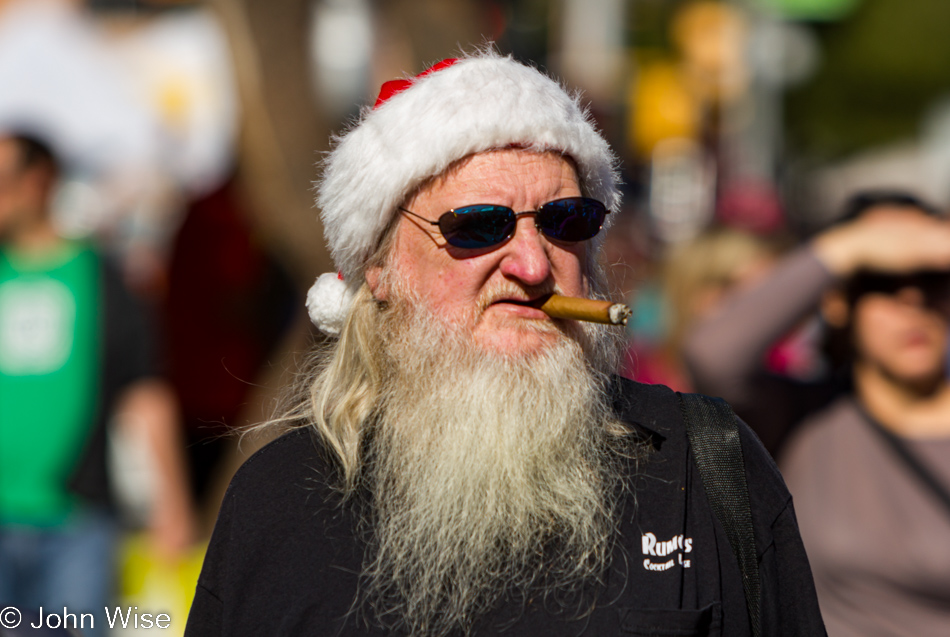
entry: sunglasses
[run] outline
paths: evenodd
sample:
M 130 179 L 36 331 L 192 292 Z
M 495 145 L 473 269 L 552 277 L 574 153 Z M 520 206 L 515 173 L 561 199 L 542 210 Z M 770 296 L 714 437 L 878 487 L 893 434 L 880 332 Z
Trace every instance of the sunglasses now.
M 588 240 L 597 235 L 603 226 L 607 210 L 604 204 L 594 199 L 579 197 L 568 197 L 546 203 L 536 210 L 516 213 L 512 208 L 493 204 L 475 204 L 453 209 L 441 215 L 437 221 L 432 221 L 402 207 L 398 209 L 438 228 L 448 244 L 459 248 L 474 249 L 494 247 L 503 244 L 514 235 L 518 218 L 527 215 L 535 215 L 535 225 L 543 235 L 558 242 L 573 243 Z
M 856 275 L 848 285 L 848 289 L 852 299 L 868 293 L 878 293 L 888 295 L 895 295 L 905 288 L 916 288 L 923 294 L 928 304 L 946 301 L 950 298 L 950 273 L 942 271 L 922 271 L 904 275 L 894 275 L 870 272 L 864 272 Z

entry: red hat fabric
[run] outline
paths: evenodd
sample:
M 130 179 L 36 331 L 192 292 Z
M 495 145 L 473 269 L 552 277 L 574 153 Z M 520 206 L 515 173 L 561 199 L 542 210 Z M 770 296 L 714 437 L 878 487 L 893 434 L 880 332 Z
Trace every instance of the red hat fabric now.
M 407 78 L 392 80 L 383 83 L 378 96 L 373 107 L 374 110 L 390 99 L 393 96 L 409 88 L 413 82 L 434 72 L 450 66 L 459 60 L 457 58 L 448 58 L 437 63 L 428 69 L 417 75 L 413 78 Z

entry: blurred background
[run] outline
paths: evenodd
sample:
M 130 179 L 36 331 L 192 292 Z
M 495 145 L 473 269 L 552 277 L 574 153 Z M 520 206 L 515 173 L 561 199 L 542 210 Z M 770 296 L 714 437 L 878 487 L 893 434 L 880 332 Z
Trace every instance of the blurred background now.
M 312 183 L 331 136 L 371 103 L 380 84 L 487 42 L 583 91 L 597 121 L 622 160 L 625 199 L 606 244 L 613 285 L 635 308 L 627 375 L 684 389 L 690 386 L 677 353 L 688 325 L 730 289 L 756 279 L 782 251 L 825 227 L 853 191 L 872 186 L 910 189 L 944 208 L 950 201 L 950 3 L 941 0 L 90 0 L 0 0 L 0 128 L 27 124 L 53 143 L 66 165 L 53 205 L 57 228 L 67 237 L 86 238 L 119 260 L 124 280 L 153 312 L 161 329 L 163 364 L 175 395 L 201 537 L 209 533 L 226 481 L 256 443 L 238 444 L 228 432 L 266 417 L 313 335 L 303 311 L 303 295 L 317 274 L 332 270 L 312 200 Z M 175 595 L 165 589 L 194 586 L 180 570 L 149 586 L 147 549 L 133 547 L 122 577 L 125 597 Z M 805 329 L 769 360 L 776 369 L 807 375 L 813 365 Z M 134 464 L 115 469 L 133 510 L 148 482 Z

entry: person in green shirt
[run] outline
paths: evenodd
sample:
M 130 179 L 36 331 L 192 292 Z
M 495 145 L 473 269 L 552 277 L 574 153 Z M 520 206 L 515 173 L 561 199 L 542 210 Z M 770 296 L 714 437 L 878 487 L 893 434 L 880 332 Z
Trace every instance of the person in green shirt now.
M 101 614 L 111 595 L 116 528 L 105 465 L 106 422 L 111 416 L 149 442 L 158 480 L 151 522 L 155 540 L 163 552 L 173 554 L 190 543 L 193 524 L 179 442 L 174 396 L 156 373 L 150 333 L 141 307 L 124 287 L 116 270 L 90 245 L 59 237 L 50 216 L 50 201 L 58 175 L 58 162 L 48 143 L 28 134 L 0 132 L 0 606 L 11 604 L 33 614 L 41 607 L 96 613 L 96 630 L 104 628 L 107 620 Z

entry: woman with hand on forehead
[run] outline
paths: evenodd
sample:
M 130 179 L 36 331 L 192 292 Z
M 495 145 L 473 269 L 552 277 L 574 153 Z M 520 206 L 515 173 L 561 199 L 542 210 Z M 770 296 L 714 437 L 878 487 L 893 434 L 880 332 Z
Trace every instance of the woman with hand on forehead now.
M 950 389 L 946 364 L 950 316 L 950 223 L 921 201 L 905 193 L 864 193 L 852 198 L 843 220 L 783 261 L 764 282 L 732 299 L 695 329 L 687 340 L 686 357 L 699 391 L 725 397 L 758 434 L 777 459 L 795 503 L 801 531 L 815 579 L 829 636 L 946 635 L 950 629 Z M 826 326 L 826 347 L 836 368 L 823 381 L 805 382 L 766 374 L 760 361 L 768 346 L 817 308 Z

